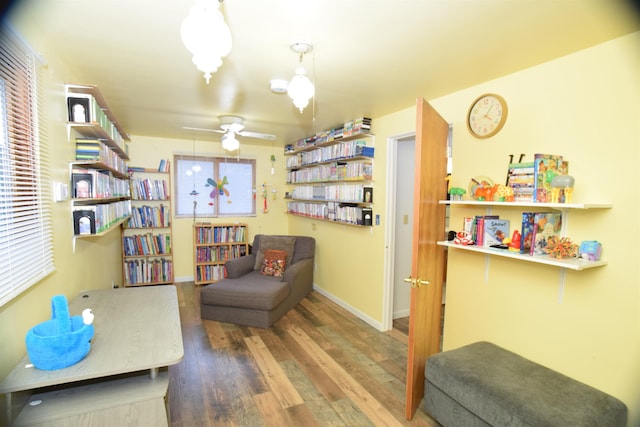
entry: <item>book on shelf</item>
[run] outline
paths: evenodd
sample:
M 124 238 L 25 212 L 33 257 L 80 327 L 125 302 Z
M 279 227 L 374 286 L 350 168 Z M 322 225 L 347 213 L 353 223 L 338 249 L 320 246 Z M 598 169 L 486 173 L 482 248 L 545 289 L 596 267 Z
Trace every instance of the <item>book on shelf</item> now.
M 487 247 L 489 246 L 502 244 L 504 239 L 510 236 L 510 221 L 506 219 L 492 218 L 485 218 L 483 228 L 483 240 L 482 244 Z
M 170 162 L 170 161 L 166 159 L 161 159 L 158 168 L 158 172 L 169 172 Z
M 529 254 L 531 250 L 532 244 L 534 237 L 534 226 L 535 212 L 522 212 L 521 233 L 521 237 L 520 254 Z
M 521 162 L 517 163 L 510 163 L 508 169 L 506 183 L 505 184 L 513 190 L 514 197 L 514 201 L 529 202 L 533 201 L 534 188 L 534 162 Z
M 551 182 L 553 178 L 558 175 L 566 175 L 568 172 L 568 162 L 564 160 L 561 155 L 547 154 L 534 154 L 534 201 L 540 203 L 551 202 Z
M 534 214 L 534 220 L 533 237 L 529 254 L 534 256 L 547 255 L 545 250 L 551 237 L 560 235 L 562 224 L 562 214 L 558 212 L 538 212 Z
M 472 239 L 476 245 L 483 246 L 484 244 L 484 230 L 485 220 L 490 219 L 499 219 L 498 215 L 488 215 L 486 216 L 475 216 L 474 219 L 472 229 Z

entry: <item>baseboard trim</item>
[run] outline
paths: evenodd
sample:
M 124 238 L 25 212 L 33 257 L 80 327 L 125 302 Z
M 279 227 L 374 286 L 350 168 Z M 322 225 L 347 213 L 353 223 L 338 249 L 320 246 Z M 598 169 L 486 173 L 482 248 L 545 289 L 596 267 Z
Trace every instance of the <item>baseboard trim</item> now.
M 313 288 L 314 290 L 354 315 L 379 331 L 383 333 L 382 324 L 364 313 L 358 310 L 349 304 L 337 297 L 323 289 L 319 287 L 314 284 Z

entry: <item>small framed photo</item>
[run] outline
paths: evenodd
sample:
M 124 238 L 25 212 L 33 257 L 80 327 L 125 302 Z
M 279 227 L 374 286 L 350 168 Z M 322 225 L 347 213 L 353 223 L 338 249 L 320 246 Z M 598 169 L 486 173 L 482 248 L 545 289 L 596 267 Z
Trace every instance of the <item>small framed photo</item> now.
M 363 202 L 366 203 L 373 203 L 373 188 L 371 187 L 364 187 L 363 190 Z

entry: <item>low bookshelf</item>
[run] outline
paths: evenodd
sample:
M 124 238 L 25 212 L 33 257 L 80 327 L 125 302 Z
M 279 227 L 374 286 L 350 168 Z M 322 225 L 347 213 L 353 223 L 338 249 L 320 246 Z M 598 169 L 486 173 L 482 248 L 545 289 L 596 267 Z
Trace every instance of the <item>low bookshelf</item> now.
M 208 223 L 195 223 L 193 227 L 194 233 L 194 284 L 199 285 L 214 283 L 226 277 L 226 271 L 225 264 L 227 260 L 241 257 L 249 254 L 248 235 L 248 229 L 247 224 L 233 223 L 216 224 Z

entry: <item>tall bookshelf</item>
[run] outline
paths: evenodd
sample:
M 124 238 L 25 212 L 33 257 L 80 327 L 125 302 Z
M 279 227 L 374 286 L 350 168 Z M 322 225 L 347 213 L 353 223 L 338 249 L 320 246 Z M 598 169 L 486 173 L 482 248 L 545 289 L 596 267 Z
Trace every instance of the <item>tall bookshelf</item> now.
M 76 151 L 75 160 L 70 162 L 69 173 L 70 177 L 72 218 L 74 227 L 74 238 L 80 238 L 101 236 L 116 228 L 130 216 L 129 190 L 127 170 L 128 157 L 124 143 L 130 139 L 113 114 L 97 87 L 93 85 L 67 84 L 65 88 L 68 112 L 67 135 L 70 142 L 74 140 Z
M 349 133 L 349 121 L 344 127 L 334 129 L 285 147 L 285 153 L 288 157 L 287 162 L 287 184 L 295 186 L 287 195 L 287 214 L 357 226 L 371 226 L 373 215 L 373 189 L 372 182 L 374 149 L 373 145 L 374 137 L 367 129 L 359 128 Z
M 194 284 L 199 285 L 214 283 L 226 277 L 225 264 L 227 260 L 247 255 L 249 251 L 248 244 L 248 229 L 247 224 L 231 223 L 222 224 L 200 223 L 195 223 L 193 227 L 194 233 Z
M 160 171 L 147 168 L 131 168 L 130 173 L 132 216 L 122 229 L 123 281 L 125 287 L 166 284 L 174 283 L 172 222 L 171 217 L 171 183 L 169 171 Z

